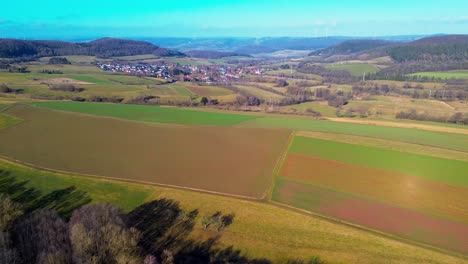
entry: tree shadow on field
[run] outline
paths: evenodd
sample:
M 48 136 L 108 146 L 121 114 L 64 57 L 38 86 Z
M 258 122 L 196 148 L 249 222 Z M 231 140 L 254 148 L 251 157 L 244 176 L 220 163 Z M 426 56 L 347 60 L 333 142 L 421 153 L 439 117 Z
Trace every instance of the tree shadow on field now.
M 198 210 L 196 210 L 186 213 L 181 209 L 178 202 L 168 199 L 161 199 L 143 204 L 132 211 L 127 216 L 127 220 L 129 225 L 139 230 L 142 235 L 139 243 L 147 255 L 157 256 L 163 260 L 169 251 L 175 263 L 264 263 L 272 263 L 268 260 L 264 259 L 249 259 L 241 254 L 241 250 L 235 250 L 232 246 L 224 248 L 217 242 L 221 236 L 219 232 L 216 236 L 205 241 L 196 241 L 188 238 L 195 225 L 198 214 Z M 222 216 L 221 212 L 217 212 L 209 219 L 218 218 L 223 225 L 215 228 L 211 228 L 211 232 L 218 232 L 229 226 L 234 220 L 234 214 Z
M 32 212 L 39 209 L 52 209 L 56 211 L 59 215 L 67 219 L 70 218 L 72 213 L 75 209 L 87 204 L 92 201 L 86 192 L 79 190 L 77 190 L 75 186 L 72 186 L 67 188 L 53 191 L 52 192 L 37 199 L 33 204 L 33 205 L 27 208 L 27 212 Z
M 73 186 L 63 189 L 56 190 L 43 196 L 37 188 L 27 187 L 28 181 L 18 181 L 16 177 L 10 171 L 0 170 L 0 193 L 6 194 L 14 201 L 23 204 L 25 213 L 28 214 L 40 209 L 51 209 L 56 210 L 59 215 L 66 218 L 70 217 L 73 210 L 91 202 L 92 200 L 86 192 L 77 189 Z
M 167 199 L 162 199 L 146 203 L 136 208 L 128 214 L 128 224 L 141 232 L 142 236 L 139 242 L 140 246 L 145 250 L 147 254 L 161 255 L 164 250 L 170 249 L 174 250 L 175 247 L 189 235 L 195 225 L 195 220 L 198 214 L 198 210 L 196 210 L 186 213 L 181 209 L 178 202 Z
M 190 263 L 240 263 L 263 264 L 271 264 L 272 262 L 267 259 L 250 259 L 242 255 L 241 251 L 235 249 L 231 246 L 223 248 L 219 246 L 218 241 L 221 236 L 216 236 L 205 241 L 199 242 L 191 240 L 185 241 L 181 251 L 178 252 L 174 257 L 174 262 L 177 263 L 189 264 Z

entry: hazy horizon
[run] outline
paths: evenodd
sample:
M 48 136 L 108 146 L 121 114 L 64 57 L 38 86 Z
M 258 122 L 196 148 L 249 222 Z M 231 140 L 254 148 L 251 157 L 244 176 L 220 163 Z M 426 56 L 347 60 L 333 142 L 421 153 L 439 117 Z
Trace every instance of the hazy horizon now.
M 128 1 L 95 1 L 85 0 L 74 3 L 64 3 L 54 0 L 43 1 L 7 2 L 2 5 L 3 12 L 0 16 L 0 38 L 50 39 L 80 39 L 106 37 L 144 38 L 157 37 L 178 37 L 201 38 L 224 37 L 315 37 L 338 36 L 363 37 L 386 36 L 450 34 L 468 34 L 468 17 L 465 12 L 468 8 L 468 2 L 459 0 L 437 1 L 408 1 L 398 0 L 383 3 L 367 0 L 349 2 L 337 0 L 325 1 L 305 1 L 301 0 L 290 3 L 282 0 L 274 1 L 251 1 L 243 0 L 232 2 L 222 2 L 209 0 L 197 1 L 180 1 L 176 5 L 160 1 L 155 1 L 142 4 L 128 4 Z

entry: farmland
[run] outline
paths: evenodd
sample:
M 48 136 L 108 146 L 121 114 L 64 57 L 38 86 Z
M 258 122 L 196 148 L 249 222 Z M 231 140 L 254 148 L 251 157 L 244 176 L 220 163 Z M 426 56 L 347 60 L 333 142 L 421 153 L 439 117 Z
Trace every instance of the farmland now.
M 347 139 L 355 144 L 341 143 L 332 141 L 340 137 L 322 133 L 308 137 L 295 136 L 274 188 L 272 200 L 350 222 L 424 243 L 460 252 L 465 254 L 468 243 L 466 239 L 468 218 L 468 210 L 464 198 L 468 184 L 465 173 L 468 169 L 468 162 L 410 153 L 415 151 L 401 145 L 397 148 L 406 149 L 406 153 L 395 150 L 396 145 L 388 142 L 383 148 L 380 142 L 374 145 L 371 143 L 363 144 L 353 138 Z M 316 139 L 324 136 L 330 140 Z
M 378 71 L 377 67 L 371 64 L 361 63 L 357 63 L 359 64 L 334 64 L 326 65 L 326 68 L 332 70 L 342 70 L 349 71 L 351 75 L 357 76 L 361 76 L 365 73 L 367 74 L 374 73 Z
M 461 263 L 460 259 L 415 246 L 410 245 L 377 235 L 359 230 L 340 224 L 330 222 L 266 204 L 207 194 L 169 188 L 85 177 L 69 174 L 55 173 L 37 170 L 2 160 L 0 160 L 0 170 L 8 171 L 19 180 L 28 182 L 27 186 L 37 188 L 45 194 L 74 185 L 80 190 L 88 193 L 94 202 L 109 202 L 120 206 L 128 211 L 147 201 L 164 198 L 173 199 L 180 202 L 181 206 L 188 211 L 195 209 L 200 210 L 200 215 L 208 215 L 214 212 L 227 210 L 237 215 L 231 228 L 224 230 L 219 242 L 224 246 L 233 246 L 251 257 L 267 257 L 276 263 L 281 263 L 290 258 L 320 256 L 328 263 L 375 263 L 385 258 L 387 263 L 420 262 L 435 264 L 450 263 Z M 212 235 L 197 223 L 194 231 L 193 238 L 198 239 Z
M 334 122 L 318 120 L 297 118 L 275 117 L 265 117 L 247 121 L 240 124 L 240 126 L 253 127 L 280 128 L 286 128 L 296 130 L 324 132 L 336 133 L 372 137 L 417 144 L 427 145 L 454 150 L 458 150 L 466 152 L 468 149 L 468 137 L 467 135 L 419 130 L 407 128 L 388 127 L 349 123 Z
M 412 74 L 409 76 L 414 76 L 431 78 L 450 79 L 454 78 L 455 79 L 464 79 L 468 78 L 468 71 L 464 70 L 456 70 L 456 71 L 436 72 L 421 72 Z
M 118 53 L 89 56 L 74 55 L 64 56 L 70 64 L 60 57 L 0 59 L 0 178 L 9 173 L 29 187 L 35 187 L 45 194 L 73 186 L 89 194 L 94 203 L 105 202 L 120 206 L 126 213 L 145 203 L 165 198 L 177 200 L 186 213 L 196 209 L 200 212 L 190 239 L 199 244 L 212 237 L 217 245 L 253 258 L 266 258 L 275 263 L 323 263 L 307 260 L 317 255 L 329 263 L 465 263 L 468 255 L 468 177 L 468 111 L 465 70 L 439 72 L 412 61 L 400 64 L 384 50 L 368 53 L 347 54 L 353 49 L 345 49 L 344 54 L 310 55 L 310 51 L 276 51 L 266 54 L 211 59 L 181 56 L 161 57 L 146 51 L 140 54 Z M 233 225 L 221 231 L 207 225 L 217 211 L 235 216 Z M 219 53 L 193 49 L 211 56 Z M 441 68 L 459 68 L 452 65 L 437 65 Z
M 107 116 L 120 118 L 139 121 L 182 124 L 213 125 L 224 126 L 231 125 L 248 120 L 258 118 L 255 116 L 210 112 L 205 112 L 193 110 L 189 110 L 166 107 L 151 106 L 131 105 L 107 104 L 91 103 L 66 102 L 41 102 L 34 105 L 58 110 L 97 115 Z
M 403 154 L 397 151 L 386 150 L 352 144 L 340 143 L 325 140 L 300 137 L 296 137 L 292 146 L 290 152 L 303 154 L 340 162 L 369 167 L 381 170 L 387 170 L 421 177 L 444 182 L 456 185 L 468 186 L 468 180 L 464 174 L 468 169 L 468 164 L 464 162 L 407 153 Z
M 272 172 L 289 136 L 289 131 L 261 129 L 185 126 L 172 126 L 160 124 L 146 124 L 106 118 L 101 118 L 49 110 L 30 106 L 14 106 L 7 113 L 25 120 L 13 128 L 1 130 L 1 155 L 42 167 L 85 174 L 89 174 L 150 183 L 173 185 L 210 191 L 259 198 L 264 194 L 271 179 Z M 118 109 L 112 108 L 108 110 L 118 112 Z

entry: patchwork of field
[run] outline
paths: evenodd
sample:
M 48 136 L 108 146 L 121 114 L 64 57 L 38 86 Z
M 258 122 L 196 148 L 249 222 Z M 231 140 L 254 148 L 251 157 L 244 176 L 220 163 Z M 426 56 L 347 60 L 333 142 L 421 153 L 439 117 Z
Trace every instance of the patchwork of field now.
M 138 105 L 113 104 L 93 103 L 68 102 L 63 101 L 59 102 L 44 102 L 34 103 L 34 105 L 53 109 L 87 114 L 113 117 L 131 120 L 150 122 L 198 125 L 206 125 L 227 126 L 254 119 L 259 118 L 258 116 L 223 113 L 219 112 L 207 112 L 169 107 L 150 106 Z
M 336 117 L 336 108 L 330 106 L 325 102 L 306 102 L 300 104 L 282 107 L 282 109 L 294 109 L 299 112 L 305 112 L 309 109 L 318 112 L 323 116 L 328 117 Z
M 459 160 L 417 154 L 411 153 L 428 151 L 428 149 L 411 150 L 406 144 L 377 141 L 361 145 L 358 140 L 353 144 L 343 143 L 344 139 L 338 136 L 324 133 L 316 133 L 316 135 L 310 134 L 306 137 L 295 136 L 274 188 L 272 199 L 278 202 L 356 224 L 365 227 L 465 254 L 468 254 L 468 205 L 465 200 L 468 189 L 468 179 L 465 174 L 468 170 L 467 154 Z M 447 155 L 442 151 L 438 155 Z M 312 138 L 314 136 L 328 139 Z M 396 151 L 403 148 L 405 152 Z M 437 147 L 433 151 L 437 153 Z M 342 142 L 330 141 L 337 140 Z
M 325 65 L 325 68 L 332 70 L 344 70 L 350 72 L 351 75 L 356 76 L 361 76 L 365 73 L 367 74 L 374 73 L 375 73 L 380 69 L 374 65 L 365 63 L 356 63 L 354 64 L 329 64 Z
M 433 115 L 431 116 L 449 117 L 457 112 L 454 108 L 446 103 L 441 101 L 422 99 L 414 99 L 401 97 L 387 96 L 373 96 L 365 100 L 350 100 L 348 104 L 342 108 L 345 110 L 352 109 L 356 111 L 359 110 L 366 112 L 373 116 L 380 116 L 390 118 L 394 118 L 396 114 L 402 111 L 408 111 L 412 109 L 416 110 L 419 113 L 425 113 Z M 435 113 L 434 109 L 438 109 Z
M 180 101 L 190 101 L 197 102 L 196 99 L 205 96 L 211 99 L 217 99 L 223 102 L 230 102 L 235 101 L 237 94 L 227 89 L 220 86 L 210 85 L 199 85 L 187 82 L 168 83 L 166 80 L 149 77 L 141 77 L 114 73 L 106 72 L 92 65 L 39 65 L 33 64 L 28 66 L 29 73 L 16 73 L 0 72 L 0 84 L 5 84 L 11 88 L 24 90 L 24 94 L 19 94 L 15 97 L 22 98 L 31 97 L 37 99 L 37 98 L 52 99 L 71 99 L 75 97 L 90 98 L 94 96 L 117 97 L 127 100 L 143 95 L 151 95 L 160 97 L 162 102 L 165 100 Z M 63 91 L 51 90 L 49 85 L 68 84 L 85 89 L 84 91 L 77 93 Z M 53 74 L 43 73 L 43 71 L 59 71 L 64 74 Z M 85 61 L 92 58 L 81 58 Z
M 468 77 L 468 71 L 466 70 L 455 70 L 453 71 L 433 72 L 422 72 L 411 74 L 409 75 L 411 76 L 415 76 L 431 78 L 451 79 L 453 78 L 456 79 L 467 79 Z
M 306 73 L 299 72 L 296 70 L 284 69 L 282 70 L 277 70 L 267 71 L 265 74 L 267 75 L 283 77 L 296 78 L 300 79 L 315 80 L 320 80 L 323 78 L 319 75 Z
M 198 126 L 179 126 L 159 124 L 149 124 L 81 115 L 28 106 L 16 106 L 7 110 L 7 114 L 22 118 L 22 122 L 13 127 L 0 130 L 0 155 L 38 166 L 57 170 L 104 176 L 150 183 L 166 184 L 256 198 L 260 198 L 268 188 L 277 160 L 285 146 L 290 133 L 286 130 L 254 129 L 245 128 Z
M 177 200 L 185 211 L 199 210 L 199 214 L 192 238 L 199 241 L 214 235 L 199 225 L 201 217 L 210 215 L 218 211 L 235 214 L 234 224 L 222 232 L 219 242 L 222 247 L 232 246 L 247 256 L 254 258 L 267 258 L 276 263 L 284 263 L 289 259 L 307 259 L 313 256 L 319 256 L 328 263 L 357 263 L 361 264 L 385 262 L 391 264 L 398 263 L 459 264 L 464 262 L 458 258 L 401 242 L 339 224 L 319 219 L 264 203 L 260 203 L 220 196 L 183 190 L 85 177 L 42 171 L 0 160 L 0 170 L 8 171 L 19 181 L 26 181 L 28 187 L 33 187 L 46 194 L 56 190 L 74 186 L 80 191 L 84 191 L 96 202 L 107 202 L 118 205 L 126 211 L 130 211 L 143 203 L 164 198 Z
M 468 233 L 468 225 L 460 223 L 426 215 L 413 210 L 410 210 L 342 193 L 310 185 L 279 179 L 277 182 L 279 190 L 275 193 L 275 199 L 298 208 L 316 212 L 355 223 L 359 225 L 393 234 L 410 239 L 415 241 L 433 245 L 466 254 L 468 253 L 467 249 L 468 241 L 466 234 Z
M 271 117 L 263 117 L 240 123 L 238 126 L 251 127 L 280 128 L 284 128 L 301 131 L 311 131 L 354 135 L 378 138 L 435 147 L 465 152 L 468 152 L 468 135 L 464 134 L 454 134 L 441 132 L 429 131 L 407 128 L 389 127 L 350 123 L 336 122 L 303 118 Z
M 437 181 L 468 187 L 468 178 L 465 174 L 468 170 L 468 163 L 466 162 L 433 157 L 389 150 L 351 144 L 335 142 L 326 140 L 302 137 L 296 137 L 293 144 L 290 149 L 290 152 L 313 156 L 335 161 L 382 170 L 390 171 Z
M 408 153 L 412 153 L 417 154 L 437 157 L 464 161 L 468 161 L 468 156 L 466 152 L 457 151 L 446 149 L 409 143 L 395 141 L 376 138 L 342 134 L 307 131 L 299 131 L 295 133 L 296 136 L 307 137 L 332 141 L 357 145 L 366 146 L 390 150 Z

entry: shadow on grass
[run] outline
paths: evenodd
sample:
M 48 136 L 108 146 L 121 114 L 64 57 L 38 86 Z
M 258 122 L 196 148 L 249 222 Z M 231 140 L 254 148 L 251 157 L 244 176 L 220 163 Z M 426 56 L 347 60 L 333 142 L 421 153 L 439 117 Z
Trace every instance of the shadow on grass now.
M 0 193 L 6 194 L 14 201 L 23 204 L 25 213 L 31 213 L 40 209 L 53 209 L 61 216 L 68 220 L 74 210 L 92 201 L 88 194 L 84 191 L 78 190 L 73 186 L 63 189 L 56 190 L 44 195 L 42 195 L 40 191 L 32 187 L 27 187 L 28 181 L 17 181 L 16 177 L 8 171 L 0 170 Z

